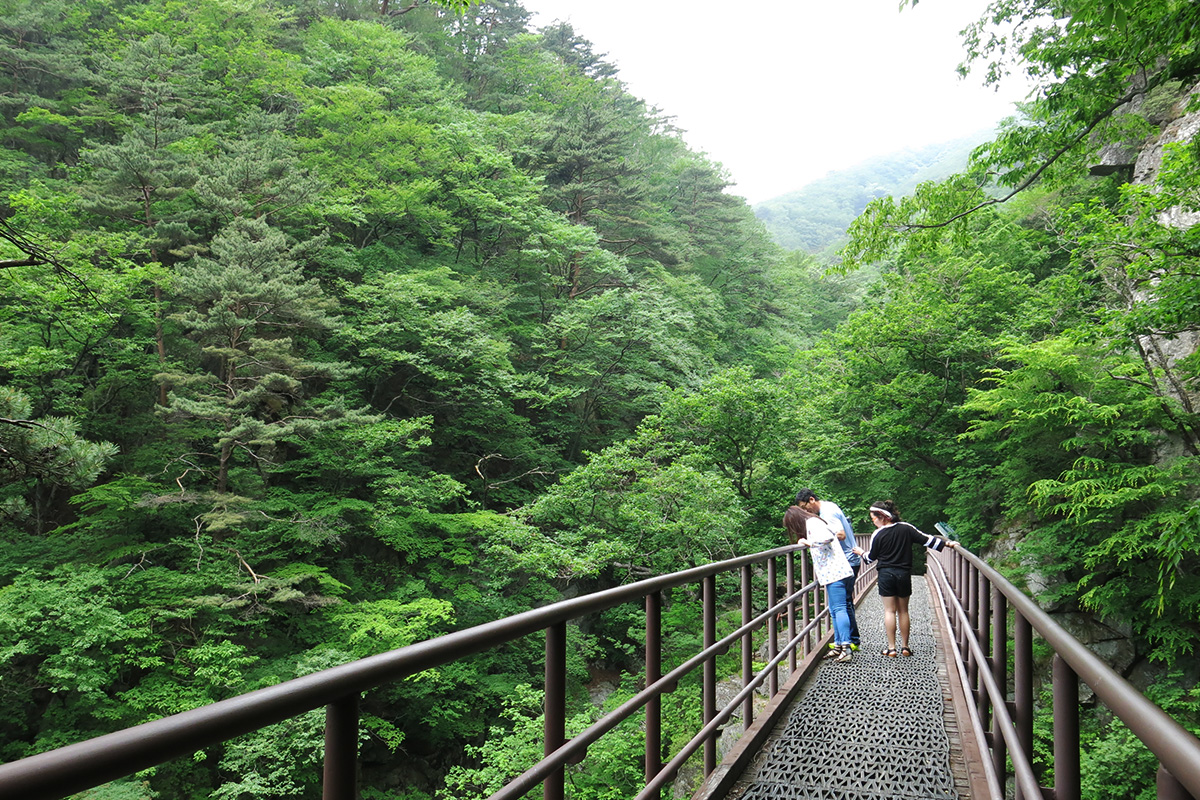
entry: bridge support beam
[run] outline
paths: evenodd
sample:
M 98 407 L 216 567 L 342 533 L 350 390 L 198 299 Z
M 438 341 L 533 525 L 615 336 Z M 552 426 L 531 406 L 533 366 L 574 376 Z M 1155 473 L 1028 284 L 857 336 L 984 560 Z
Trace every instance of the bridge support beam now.
M 775 558 L 767 561 L 767 604 L 769 608 L 773 607 L 778 603 L 777 588 L 777 566 Z M 779 615 L 775 614 L 768 621 L 767 645 L 768 649 L 768 661 L 773 660 L 778 653 L 778 631 Z M 778 668 L 774 667 L 771 672 L 768 681 L 768 697 L 774 697 L 778 692 Z
M 991 637 L 992 621 L 992 599 L 986 577 L 976 569 L 976 589 L 979 603 L 978 626 L 976 630 L 976 638 L 985 653 Z M 975 693 L 976 708 L 985 731 L 990 723 L 991 706 L 984 679 L 978 672 L 990 669 L 990 663 L 985 656 L 982 664 L 978 664 L 976 672 L 972 677 L 972 688 Z
M 792 596 L 795 591 L 795 563 L 794 554 L 790 552 L 785 556 L 786 586 L 787 596 Z M 795 638 L 797 630 L 796 604 L 793 600 L 788 606 L 787 610 L 788 642 Z M 795 673 L 797 666 L 797 648 L 791 648 L 789 658 L 789 674 Z M 806 646 L 803 653 L 807 654 Z
M 992 630 L 991 669 L 994 682 L 1003 691 L 1007 686 L 1007 664 L 1008 646 L 1007 601 L 999 586 L 992 585 L 992 613 L 993 617 Z M 1003 736 L 1004 715 L 995 711 L 992 716 L 991 734 L 992 742 L 993 767 L 997 775 L 1002 777 L 1006 774 L 1008 753 Z
M 716 593 L 715 578 L 710 576 L 703 579 L 702 598 L 702 614 L 703 646 L 706 650 L 716 643 Z M 705 660 L 703 667 L 702 702 L 702 724 L 707 726 L 717 715 L 716 693 L 716 665 L 714 656 Z M 715 735 L 704 740 L 704 775 L 709 776 L 717 766 L 717 744 Z
M 741 571 L 741 621 L 743 626 L 748 626 L 754 616 L 752 576 L 750 565 L 744 565 Z M 753 631 L 748 631 L 741 639 L 742 688 L 748 686 L 754 677 L 753 654 Z M 743 732 L 749 728 L 753 721 L 754 711 L 754 697 L 751 693 L 743 703 Z

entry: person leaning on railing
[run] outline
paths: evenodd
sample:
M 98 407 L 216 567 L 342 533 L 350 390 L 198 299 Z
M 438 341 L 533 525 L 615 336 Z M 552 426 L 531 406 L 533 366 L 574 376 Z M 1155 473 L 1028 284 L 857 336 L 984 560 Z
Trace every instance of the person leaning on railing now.
M 834 502 L 820 498 L 812 488 L 803 488 L 796 494 L 794 505 L 819 516 L 835 533 L 853 571 L 852 575 L 843 580 L 846 597 L 846 610 L 849 617 L 851 650 L 857 650 L 861 642 L 860 634 L 857 623 L 854 601 L 855 593 L 855 582 L 861 566 L 861 558 L 853 552 L 857 544 L 850 521 L 839 506 Z
M 894 502 L 886 500 L 873 503 L 868 511 L 876 527 L 869 552 L 855 546 L 854 552 L 863 557 L 866 563 L 878 562 L 877 588 L 884 607 L 884 622 L 887 645 L 882 654 L 894 658 L 897 654 L 897 625 L 899 628 L 900 656 L 912 656 L 912 651 L 909 645 L 910 618 L 909 613 L 909 600 L 912 593 L 911 575 L 912 571 L 912 545 L 917 544 L 941 552 L 946 546 L 957 547 L 957 542 L 926 534 L 902 520 Z
M 834 629 L 834 646 L 825 657 L 840 663 L 851 662 L 852 656 L 850 622 L 846 607 L 846 588 L 845 579 L 853 575 L 853 571 L 838 541 L 834 530 L 818 516 L 794 504 L 787 509 L 783 522 L 792 544 L 799 544 L 809 548 L 817 580 L 826 590 L 827 602 Z

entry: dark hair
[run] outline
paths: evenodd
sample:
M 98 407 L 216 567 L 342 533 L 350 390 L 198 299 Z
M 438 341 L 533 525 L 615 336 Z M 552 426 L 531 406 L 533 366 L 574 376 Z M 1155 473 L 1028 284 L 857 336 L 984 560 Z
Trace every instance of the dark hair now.
M 783 519 L 783 525 L 788 533 L 791 544 L 795 544 L 801 539 L 807 539 L 807 520 L 817 516 L 798 506 L 794 505 L 788 508 Z
M 795 501 L 797 505 L 808 502 L 814 499 L 819 499 L 815 492 L 810 488 L 803 488 L 796 494 Z
M 890 515 L 890 522 L 894 523 L 902 521 L 901 517 L 895 502 L 890 500 L 875 501 L 870 505 L 874 508 L 881 509 L 887 512 L 887 515 Z

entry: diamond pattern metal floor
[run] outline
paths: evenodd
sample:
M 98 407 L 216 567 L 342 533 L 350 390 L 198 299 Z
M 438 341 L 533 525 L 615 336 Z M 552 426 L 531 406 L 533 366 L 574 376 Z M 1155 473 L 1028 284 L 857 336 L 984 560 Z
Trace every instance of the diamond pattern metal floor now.
M 950 761 L 950 744 L 945 725 L 943 692 L 939 681 L 928 589 L 924 580 L 915 577 L 910 605 L 912 657 L 885 657 L 881 602 L 873 589 L 856 612 L 863 644 L 850 664 L 822 663 L 754 774 L 745 776 L 742 792 L 730 795 L 741 800 L 905 800 L 959 800 Z

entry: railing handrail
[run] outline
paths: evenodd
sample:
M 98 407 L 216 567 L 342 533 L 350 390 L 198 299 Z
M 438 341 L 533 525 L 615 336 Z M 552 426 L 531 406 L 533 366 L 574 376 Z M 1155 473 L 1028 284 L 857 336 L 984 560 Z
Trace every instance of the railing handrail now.
M 989 671 L 982 671 L 978 674 L 982 678 L 995 713 L 999 715 L 1004 723 L 1000 728 L 1005 744 L 1012 759 L 1015 781 L 1026 797 L 1039 797 L 1041 793 L 1035 778 L 1031 760 L 1022 751 L 1011 715 L 1007 710 L 1005 687 L 999 686 Z M 990 761 L 985 759 L 985 769 L 993 800 L 1005 800 L 1002 776 L 996 775 Z M 949 580 L 939 559 L 930 559 L 938 570 L 941 581 L 935 583 L 944 612 L 950 609 L 942 593 L 942 586 L 949 588 Z M 982 663 L 987 658 L 980 643 L 975 636 L 968 636 L 967 641 L 978 662 Z M 948 592 L 955 611 L 965 619 L 966 613 L 954 592 Z M 954 652 L 958 667 L 962 670 L 962 658 L 956 648 L 951 648 Z M 975 708 L 971 704 L 970 711 L 975 718 Z
M 0 796 L 54 800 L 120 778 L 227 740 L 464 657 L 549 629 L 568 621 L 739 568 L 799 551 L 797 544 L 716 562 L 562 601 L 359 660 L 214 703 L 5 764 L 0 764 Z
M 507 800 L 523 796 L 553 769 L 582 757 L 589 745 L 644 706 L 649 699 L 668 692 L 683 677 L 713 656 L 722 654 L 749 632 L 757 629 L 774 614 L 800 598 L 815 587 L 815 582 L 810 582 L 763 612 L 757 617 L 691 657 L 640 691 L 556 750 L 553 755 L 543 759 L 521 775 L 511 780 L 500 790 L 489 796 L 488 800 Z M 787 654 L 817 627 L 822 617 L 818 615 L 793 636 L 743 690 L 726 703 L 711 722 L 687 743 L 680 754 L 684 759 L 695 752 L 695 745 L 714 729 L 727 720 L 746 694 L 761 684 L 773 667 L 777 666 Z M 663 773 L 670 772 L 673 762 L 665 766 Z
M 1179 783 L 1195 797 L 1200 798 L 1200 740 L 1158 706 L 1152 702 L 1061 626 L 1031 598 L 1009 581 L 1001 573 L 960 545 L 954 551 L 987 578 L 990 583 L 1004 595 L 1011 607 L 1022 616 L 1095 694 L 1146 746 Z

